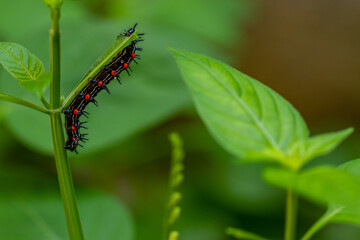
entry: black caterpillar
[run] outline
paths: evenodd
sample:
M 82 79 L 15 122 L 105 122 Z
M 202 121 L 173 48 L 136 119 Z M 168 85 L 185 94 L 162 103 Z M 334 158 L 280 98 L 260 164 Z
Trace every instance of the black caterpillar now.
M 110 94 L 107 86 L 114 78 L 121 84 L 119 77 L 119 74 L 125 70 L 130 76 L 129 70 L 131 71 L 130 65 L 133 60 L 136 64 L 135 58 L 140 59 L 136 52 L 143 49 L 136 47 L 137 42 L 142 41 L 141 37 L 144 33 L 140 33 L 138 39 L 133 41 L 130 45 L 126 47 L 121 51 L 92 78 L 90 78 L 86 86 L 79 91 L 73 100 L 63 111 L 65 118 L 65 126 L 68 137 L 64 148 L 77 153 L 76 149 L 78 145 L 82 147 L 79 141 L 85 142 L 88 139 L 84 137 L 88 134 L 82 134 L 79 132 L 80 128 L 88 129 L 83 125 L 87 121 L 80 122 L 79 118 L 83 115 L 88 118 L 88 113 L 84 110 L 89 103 L 91 102 L 98 106 L 97 102 L 95 98 L 100 91 L 105 90 Z M 136 24 L 122 35 L 125 37 L 130 37 L 135 31 Z

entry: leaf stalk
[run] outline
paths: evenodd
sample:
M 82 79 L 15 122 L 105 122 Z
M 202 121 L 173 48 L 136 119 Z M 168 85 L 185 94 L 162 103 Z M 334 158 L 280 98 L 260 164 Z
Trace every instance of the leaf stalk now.
M 48 110 L 37 105 L 22 99 L 9 95 L 1 93 L 0 94 L 0 100 L 11 102 L 16 104 L 31 108 L 35 110 L 39 111 L 46 114 L 49 114 L 49 110 Z

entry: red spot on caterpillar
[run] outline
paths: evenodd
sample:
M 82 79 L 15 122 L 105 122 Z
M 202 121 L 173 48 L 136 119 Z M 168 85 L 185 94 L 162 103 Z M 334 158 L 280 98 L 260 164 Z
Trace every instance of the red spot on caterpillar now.
M 86 94 L 85 96 L 85 100 L 89 100 L 90 98 L 90 94 Z
M 131 53 L 131 57 L 134 58 L 136 57 L 136 54 L 135 53 Z
M 73 113 L 75 114 L 73 115 L 77 115 L 79 112 L 79 110 L 78 109 L 74 109 Z
M 101 87 L 103 85 L 103 81 L 99 81 L 98 83 L 98 87 Z
M 114 70 L 112 70 L 111 73 L 111 75 L 115 75 L 116 71 Z
M 129 67 L 128 66 L 128 63 L 124 63 L 123 66 L 125 68 Z
M 72 131 L 75 131 L 76 129 L 74 125 L 72 125 L 71 128 Z
M 76 137 L 72 137 L 72 141 L 76 141 L 77 140 Z

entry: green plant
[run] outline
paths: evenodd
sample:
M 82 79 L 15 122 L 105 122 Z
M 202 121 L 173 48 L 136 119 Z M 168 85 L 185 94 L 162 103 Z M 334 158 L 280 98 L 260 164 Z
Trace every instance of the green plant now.
M 65 0 L 44 0 L 50 10 L 52 23 L 50 30 L 50 73 L 45 73 L 43 63 L 33 54 L 21 45 L 14 43 L 0 42 L 0 62 L 3 66 L 20 84 L 24 88 L 32 93 L 40 99 L 44 106 L 42 107 L 35 104 L 16 97 L 1 93 L 0 100 L 11 102 L 28 107 L 43 113 L 48 114 L 50 118 L 53 146 L 59 185 L 63 203 L 69 235 L 71 239 L 84 239 L 83 233 L 77 206 L 70 166 L 64 144 L 64 131 L 61 116 L 62 110 L 75 96 L 78 90 L 87 83 L 90 74 L 96 72 L 100 68 L 119 51 L 129 45 L 133 40 L 137 39 L 137 31 L 130 37 L 124 37 L 120 35 L 109 49 L 101 56 L 97 60 L 77 86 L 64 101 L 60 92 L 60 25 L 59 27 L 61 7 Z M 50 103 L 44 97 L 44 93 L 50 84 Z
M 183 172 L 184 166 L 183 162 L 185 155 L 183 148 L 183 143 L 180 137 L 177 133 L 172 133 L 168 135 L 172 145 L 172 156 L 170 170 L 169 178 L 168 195 L 168 201 L 165 207 L 164 228 L 164 240 L 175 240 L 179 239 L 179 232 L 174 230 L 171 231 L 169 230 L 179 218 L 181 213 L 181 208 L 179 204 L 182 198 L 182 194 L 177 190 L 183 181 L 184 177 Z
M 243 161 L 272 163 L 273 166 L 266 167 L 264 171 L 264 179 L 270 183 L 286 190 L 286 207 L 284 240 L 292 240 L 296 238 L 296 227 L 298 194 L 315 201 L 328 204 L 328 211 L 303 235 L 302 240 L 310 239 L 321 227 L 330 222 L 343 222 L 360 224 L 359 206 L 360 182 L 360 161 L 356 159 L 336 168 L 331 166 L 321 166 L 303 170 L 305 165 L 316 157 L 331 152 L 342 141 L 352 133 L 353 129 L 349 129 L 310 137 L 307 125 L 299 113 L 291 104 L 270 88 L 229 66 L 206 56 L 169 48 L 175 59 L 182 74 L 183 78 L 191 93 L 197 109 L 210 132 L 220 145 L 228 151 Z M 226 233 L 238 239 L 266 239 L 255 234 L 240 229 L 229 228 Z

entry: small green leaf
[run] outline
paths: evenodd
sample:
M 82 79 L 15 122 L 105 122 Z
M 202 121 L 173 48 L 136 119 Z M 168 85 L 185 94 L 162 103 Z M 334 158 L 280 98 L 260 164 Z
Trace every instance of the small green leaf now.
M 335 215 L 330 221 L 337 222 L 350 223 L 360 225 L 360 190 L 358 191 L 357 192 L 354 188 L 354 194 L 358 193 L 357 198 L 353 200 L 355 200 L 355 204 L 350 206 L 333 203 L 329 205 L 329 211 L 331 211 L 340 207 L 343 207 L 343 209 L 340 213 Z M 353 184 L 358 184 L 359 187 L 360 183 L 360 159 L 356 159 L 356 160 L 349 161 L 338 166 L 338 170 L 339 169 L 353 176 L 358 180 Z
M 173 176 L 172 175 L 171 182 L 171 188 L 174 189 L 180 186 L 182 183 L 184 179 L 184 175 L 181 173 L 179 173 L 177 174 Z
M 18 44 L 14 43 L 0 42 L 0 62 L 3 66 L 13 77 L 19 81 L 20 85 L 37 96 L 41 97 L 48 86 L 50 81 L 50 77 L 49 73 L 44 75 L 44 67 L 42 62 L 33 54 L 28 50 L 22 46 Z
M 169 48 L 179 67 L 186 83 L 191 92 L 200 115 L 216 140 L 226 149 L 238 157 L 255 161 L 268 160 L 277 161 L 296 169 L 300 161 L 298 154 L 290 155 L 293 144 L 306 140 L 309 134 L 306 124 L 296 109 L 277 93 L 254 79 L 223 63 L 202 55 L 192 53 Z M 304 146 L 300 146 L 301 151 L 305 151 Z
M 179 168 L 177 172 L 183 170 L 183 165 L 181 168 L 181 163 L 185 156 L 183 149 L 183 143 L 178 133 L 173 132 L 169 134 L 169 139 L 171 143 L 173 148 L 172 155 L 172 161 L 175 166 L 178 162 L 179 164 L 180 165 L 175 168 Z
M 300 173 L 296 173 L 286 169 L 274 168 L 269 168 L 264 171 L 264 176 L 265 180 L 274 185 L 284 189 L 292 189 L 304 196 L 315 201 L 326 204 L 334 204 L 338 206 L 354 206 L 358 205 L 360 193 L 360 181 L 354 176 L 342 170 L 327 166 L 320 166 L 304 171 Z
M 266 239 L 256 234 L 240 229 L 230 227 L 226 229 L 226 234 L 227 234 L 237 239 L 252 240 L 266 240 Z
M 19 82 L 21 86 L 30 91 L 34 94 L 39 97 L 39 98 L 43 96 L 44 93 L 47 89 L 50 83 L 51 77 L 51 73 L 49 72 L 45 74 L 42 74 L 37 80 L 33 80 L 23 81 Z
M 328 212 L 333 212 L 340 208 L 342 210 L 332 216 L 328 221 L 350 223 L 356 224 L 360 225 L 360 158 L 341 165 L 337 168 L 323 166 L 310 169 L 298 174 L 285 169 L 273 168 L 269 168 L 264 171 L 264 177 L 266 181 L 278 187 L 285 189 L 292 189 L 294 190 L 303 196 L 317 202 L 327 204 L 329 207 Z
M 356 194 L 357 192 L 358 196 L 354 198 L 354 203 L 348 205 L 345 203 L 340 203 L 333 201 L 329 200 L 329 207 L 323 216 L 314 223 L 301 239 L 302 240 L 308 240 L 318 231 L 324 226 L 330 222 L 350 223 L 360 225 L 360 190 L 355 188 L 351 190 Z M 336 168 L 350 175 L 354 176 L 358 180 L 354 180 L 355 184 L 360 184 L 360 159 L 350 161 L 340 165 Z M 347 198 L 345 197 L 349 197 L 345 195 L 340 197 Z M 344 188 L 348 188 L 345 184 Z M 338 183 L 343 185 L 343 182 Z
M 173 225 L 180 216 L 181 214 L 181 208 L 178 206 L 177 206 L 173 208 L 171 212 L 168 220 L 168 224 L 169 226 Z
M 335 132 L 322 134 L 320 135 L 314 136 L 307 140 L 306 147 L 306 152 L 302 159 L 305 162 L 318 156 L 324 155 L 330 152 L 334 149 L 345 139 L 353 132 L 353 128 L 349 128 L 344 130 Z
M 176 206 L 181 200 L 182 198 L 182 194 L 179 192 L 173 192 L 170 197 L 168 204 L 168 208 L 172 208 Z
M 179 232 L 175 231 L 172 231 L 169 236 L 169 240 L 178 240 L 179 238 Z

